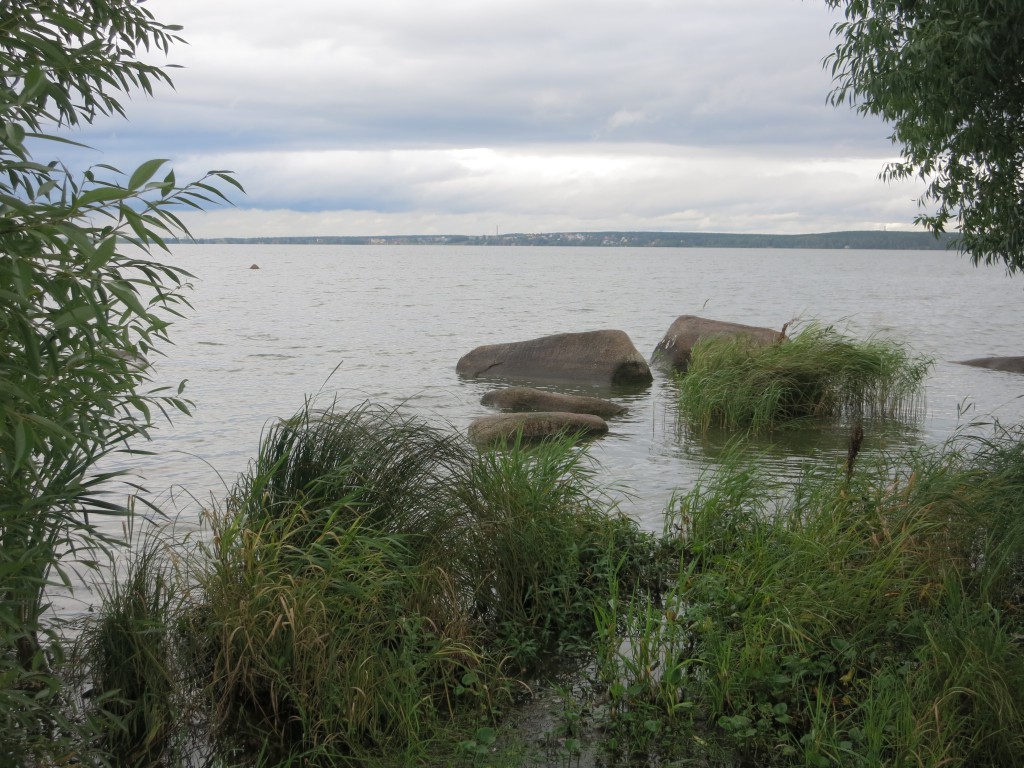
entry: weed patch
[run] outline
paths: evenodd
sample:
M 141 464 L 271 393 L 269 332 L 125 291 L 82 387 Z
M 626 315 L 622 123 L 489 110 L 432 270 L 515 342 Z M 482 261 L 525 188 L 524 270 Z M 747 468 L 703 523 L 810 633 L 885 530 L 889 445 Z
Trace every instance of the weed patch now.
M 616 571 L 635 582 L 650 576 L 644 563 L 656 540 L 613 512 L 597 487 L 584 450 L 569 438 L 480 453 L 458 435 L 386 409 L 365 406 L 346 412 L 306 410 L 267 431 L 260 454 L 217 518 L 208 568 L 202 576 L 214 728 L 229 747 L 268 756 L 330 764 L 397 758 L 417 763 L 440 738 L 463 752 L 484 748 L 517 679 L 536 670 L 553 655 L 570 655 L 585 649 L 595 629 L 593 608 Z
M 632 713 L 634 720 L 681 718 L 699 742 L 760 765 L 1019 765 L 1024 743 L 1024 657 L 1019 646 L 1024 546 L 1024 496 L 1021 485 L 1024 456 L 1020 432 L 1001 432 L 991 439 L 959 437 L 942 447 L 879 459 L 854 473 L 814 470 L 794 488 L 783 488 L 760 476 L 754 463 L 735 458 L 675 501 L 668 514 L 668 530 L 684 553 L 678 582 L 661 603 L 629 603 L 615 623 L 627 631 L 605 648 L 611 658 L 610 691 L 621 694 L 620 710 Z
M 768 345 L 758 345 L 743 335 L 705 338 L 694 347 L 688 370 L 679 377 L 681 414 L 688 428 L 703 434 L 714 426 L 760 433 L 809 419 L 914 419 L 920 411 L 923 380 L 931 364 L 928 360 L 914 357 L 898 342 L 874 338 L 862 342 L 843 336 L 832 328 L 811 323 L 790 338 Z

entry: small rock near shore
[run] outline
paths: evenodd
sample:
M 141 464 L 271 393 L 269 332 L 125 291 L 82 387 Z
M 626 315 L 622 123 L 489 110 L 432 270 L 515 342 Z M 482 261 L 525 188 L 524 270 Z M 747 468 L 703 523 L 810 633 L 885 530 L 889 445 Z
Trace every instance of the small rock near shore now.
M 605 399 L 594 397 L 553 392 L 529 387 L 508 387 L 489 391 L 482 396 L 481 404 L 509 411 L 549 411 L 588 414 L 606 418 L 618 415 L 626 411 L 626 407 Z
M 958 364 L 1000 371 L 1016 373 L 1024 373 L 1024 356 L 991 356 L 960 361 L 956 361 Z
M 480 417 L 471 423 L 468 430 L 469 440 L 478 445 L 510 443 L 521 433 L 523 440 L 536 440 L 559 434 L 581 433 L 588 436 L 598 436 L 607 433 L 609 425 L 601 418 L 594 415 L 563 412 L 528 412 L 524 413 L 509 413 Z

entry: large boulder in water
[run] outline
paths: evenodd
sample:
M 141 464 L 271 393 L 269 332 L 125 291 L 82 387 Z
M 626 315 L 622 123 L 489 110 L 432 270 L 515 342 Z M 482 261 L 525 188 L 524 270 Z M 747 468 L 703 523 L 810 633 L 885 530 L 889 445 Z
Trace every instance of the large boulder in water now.
M 529 387 L 508 387 L 489 391 L 482 396 L 481 404 L 509 411 L 534 411 L 565 412 L 583 414 L 590 414 L 606 418 L 621 414 L 627 409 L 623 406 L 602 398 L 552 392 Z
M 526 341 L 479 346 L 464 356 L 457 363 L 457 374 L 471 378 L 492 377 L 539 380 L 583 382 L 603 385 L 649 383 L 654 379 L 646 361 L 639 353 L 626 333 L 620 330 L 601 330 L 589 332 L 556 334 Z
M 960 361 L 956 361 L 960 364 L 1000 371 L 1018 373 L 1024 373 L 1024 357 L 1020 356 L 993 356 Z
M 471 423 L 468 430 L 469 439 L 474 443 L 480 445 L 502 444 L 512 442 L 520 434 L 524 440 L 531 441 L 559 434 L 582 434 L 586 436 L 597 436 L 605 434 L 608 430 L 608 424 L 601 418 L 594 415 L 563 412 L 527 412 L 525 413 L 509 413 L 480 417 Z
M 669 365 L 684 372 L 689 364 L 692 350 L 698 341 L 708 337 L 745 335 L 758 344 L 768 345 L 785 338 L 785 326 L 781 332 L 765 327 L 750 326 L 738 323 L 714 320 L 685 314 L 676 319 L 656 347 L 651 360 Z

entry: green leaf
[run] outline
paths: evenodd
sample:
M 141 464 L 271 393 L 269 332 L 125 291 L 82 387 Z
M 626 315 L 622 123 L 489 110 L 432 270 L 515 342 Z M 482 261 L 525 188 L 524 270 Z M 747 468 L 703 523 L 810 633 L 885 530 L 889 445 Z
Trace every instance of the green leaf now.
M 148 313 L 145 307 L 141 303 L 133 287 L 129 283 L 123 281 L 110 281 L 107 287 L 114 295 L 134 313 L 138 316 L 143 318 L 148 317 Z
M 161 195 L 166 198 L 174 192 L 176 180 L 175 179 L 175 174 L 173 170 L 171 170 L 164 179 L 161 185 Z
M 102 203 L 108 203 L 114 201 L 122 200 L 130 197 L 130 193 L 121 187 L 105 185 L 91 189 L 83 193 L 76 198 L 73 203 L 75 209 L 82 209 Z
M 83 305 L 66 310 L 54 318 L 53 323 L 54 330 L 62 330 L 74 326 L 83 326 L 97 318 L 97 308 L 90 305 Z
M 15 443 L 14 450 L 14 466 L 19 466 L 27 460 L 28 456 L 30 440 L 29 439 L 29 431 L 24 421 L 20 420 L 15 423 L 14 432 Z
M 142 188 L 146 183 L 150 181 L 159 169 L 169 161 L 166 159 L 152 159 L 145 162 L 134 171 L 128 183 L 128 189 L 132 191 L 136 191 Z
M 23 89 L 19 95 L 18 102 L 23 105 L 36 98 L 44 91 L 48 84 L 48 81 L 44 72 L 39 66 L 32 66 L 25 74 L 23 82 Z
M 116 254 L 116 238 L 109 237 L 99 243 L 94 249 L 87 263 L 88 270 L 92 272 L 104 267 L 112 261 Z
M 19 148 L 23 145 L 26 133 L 22 126 L 11 121 L 4 126 L 9 145 L 15 148 Z
M 474 733 L 474 738 L 480 745 L 489 746 L 493 744 L 497 737 L 497 731 L 492 727 L 480 727 Z

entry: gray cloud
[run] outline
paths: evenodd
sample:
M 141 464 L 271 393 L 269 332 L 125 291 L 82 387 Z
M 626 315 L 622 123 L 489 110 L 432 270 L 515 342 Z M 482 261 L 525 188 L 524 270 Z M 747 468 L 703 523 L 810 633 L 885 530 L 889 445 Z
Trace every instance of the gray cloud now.
M 884 124 L 826 105 L 829 77 L 820 64 L 833 45 L 828 32 L 835 19 L 820 1 L 776 0 L 444 0 L 431 4 L 401 0 L 297 0 L 261 5 L 239 0 L 150 0 L 148 7 L 163 21 L 183 24 L 189 45 L 172 49 L 176 90 L 131 103 L 128 123 L 107 120 L 84 132 L 84 140 L 105 150 L 99 160 L 125 165 L 152 156 L 173 156 L 181 177 L 213 167 L 232 167 L 250 192 L 240 206 L 276 212 L 263 222 L 316 227 L 310 234 L 334 234 L 326 226 L 414 225 L 446 228 L 472 220 L 502 218 L 522 222 L 524 230 L 624 227 L 796 231 L 820 230 L 827 220 L 844 228 L 877 226 L 913 216 L 913 191 L 882 186 L 875 178 L 891 149 Z M 238 211 L 203 218 L 200 227 L 253 225 Z
M 832 20 L 822 6 L 794 0 L 728 0 L 717 2 L 509 2 L 420 4 L 394 1 L 338 4 L 303 0 L 251 10 L 251 4 L 228 0 L 213 3 L 164 0 L 151 6 L 169 19 L 183 16 L 191 46 L 176 49 L 172 58 L 187 67 L 176 74 L 178 92 L 154 105 L 161 120 L 183 110 L 202 128 L 220 127 L 229 136 L 299 143 L 488 145 L 542 141 L 624 140 L 675 143 L 747 143 L 753 135 L 775 142 L 792 142 L 796 123 L 834 128 L 842 119 L 824 103 L 830 79 L 819 63 L 830 48 L 828 33 Z M 625 113 L 644 117 L 627 123 L 613 119 Z
M 829 224 L 833 228 L 870 228 L 897 223 L 888 210 L 905 204 L 912 196 L 907 186 L 880 187 L 875 177 L 876 161 L 853 158 L 833 161 L 766 157 L 761 154 L 660 145 L 585 145 L 484 149 L 360 150 L 277 153 L 239 153 L 227 156 L 190 158 L 184 168 L 197 172 L 215 160 L 229 163 L 244 178 L 258 179 L 252 192 L 264 208 L 302 212 L 302 220 L 329 211 L 345 211 L 348 222 L 372 222 L 371 212 L 386 213 L 390 221 L 419 221 L 424 213 L 432 218 L 430 233 L 455 233 L 454 222 L 474 218 L 485 223 L 483 233 L 497 224 L 507 231 L 548 231 L 554 229 L 688 229 L 742 231 L 758 226 L 764 231 L 804 231 L 825 226 L 810 222 L 850 220 L 848 225 Z M 277 214 L 289 234 L 303 234 L 292 227 L 298 220 Z M 375 234 L 364 228 L 349 234 Z M 333 233 L 321 227 L 315 234 Z

